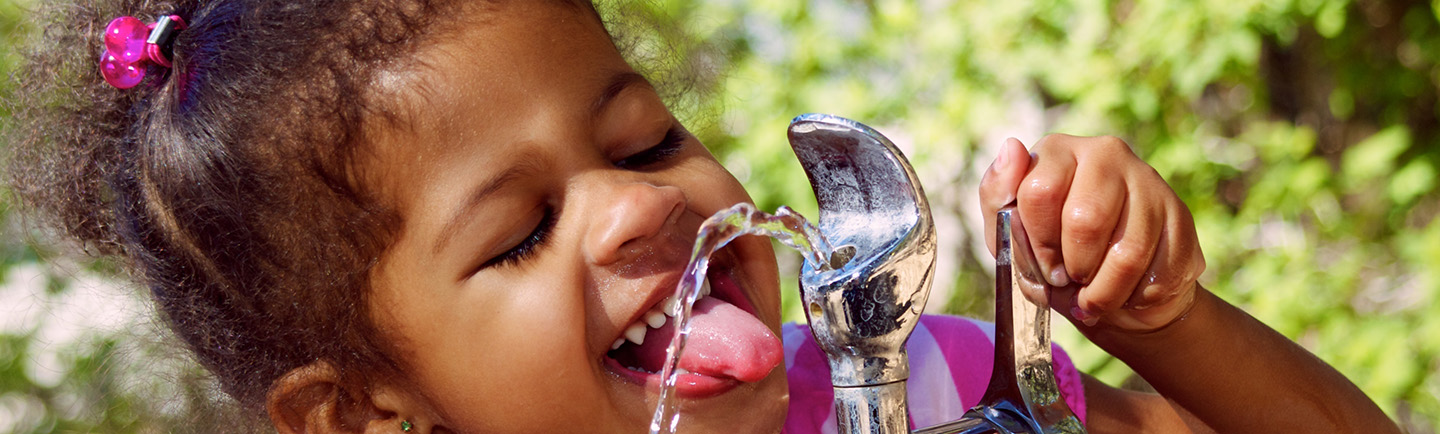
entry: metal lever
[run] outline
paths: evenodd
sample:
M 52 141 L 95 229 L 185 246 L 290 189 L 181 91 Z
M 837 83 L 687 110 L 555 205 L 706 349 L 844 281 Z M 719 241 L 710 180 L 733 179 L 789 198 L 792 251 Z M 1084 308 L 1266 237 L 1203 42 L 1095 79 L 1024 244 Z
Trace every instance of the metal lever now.
M 1060 393 L 1052 366 L 1048 295 L 1051 289 L 1041 273 L 1019 215 L 1013 204 L 998 210 L 996 232 L 996 333 L 993 371 L 985 394 L 978 405 L 958 421 L 918 430 L 916 434 L 967 433 L 1015 433 L 1078 434 L 1086 432 L 1079 420 L 1068 406 Z

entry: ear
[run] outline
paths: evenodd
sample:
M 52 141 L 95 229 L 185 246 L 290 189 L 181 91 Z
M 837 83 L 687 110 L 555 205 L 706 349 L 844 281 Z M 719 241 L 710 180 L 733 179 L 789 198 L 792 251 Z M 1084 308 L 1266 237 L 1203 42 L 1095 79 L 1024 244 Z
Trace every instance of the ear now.
M 409 393 L 406 389 L 387 383 L 355 384 L 347 381 L 331 363 L 321 360 L 290 371 L 272 385 L 267 397 L 267 411 L 274 427 L 282 434 L 329 434 L 402 433 L 402 423 L 409 422 L 412 428 L 408 432 L 412 434 L 431 433 L 435 420 L 429 406 L 416 394 Z

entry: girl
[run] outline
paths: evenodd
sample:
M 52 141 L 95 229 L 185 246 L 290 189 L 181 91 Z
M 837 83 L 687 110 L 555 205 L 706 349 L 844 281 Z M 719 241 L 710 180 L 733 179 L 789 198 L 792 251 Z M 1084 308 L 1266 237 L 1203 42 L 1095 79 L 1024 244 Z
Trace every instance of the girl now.
M 61 7 L 27 69 L 18 75 L 12 187 L 23 204 L 97 253 L 122 256 L 149 290 L 174 330 L 239 403 L 266 414 L 279 432 L 641 432 L 650 416 L 664 309 L 701 219 L 749 197 L 731 175 L 674 119 L 650 84 L 623 60 L 591 4 L 571 1 L 317 0 L 113 1 Z M 1011 140 L 986 177 L 981 196 L 989 212 L 1016 199 L 1042 262 L 1053 271 L 1055 305 L 1101 346 L 1131 364 L 1166 397 L 1120 391 L 1088 379 L 1067 398 L 1086 407 L 1090 431 L 1397 431 L 1378 409 L 1338 373 L 1194 283 L 1203 265 L 1188 212 L 1160 178 L 1114 139 L 1054 136 L 1037 143 L 1031 153 Z M 718 254 L 707 277 L 713 294 L 701 300 L 683 387 L 684 431 L 695 432 L 811 431 L 787 397 L 818 393 L 799 382 L 788 388 L 780 340 L 778 276 L 768 241 L 741 239 Z M 157 19 L 164 34 L 140 63 L 124 63 L 100 42 L 100 26 L 121 14 Z M 96 74 L 98 52 L 108 64 L 143 72 L 137 84 Z M 990 368 L 950 363 L 953 378 L 984 378 Z M 936 337 L 959 335 L 965 321 L 937 321 Z

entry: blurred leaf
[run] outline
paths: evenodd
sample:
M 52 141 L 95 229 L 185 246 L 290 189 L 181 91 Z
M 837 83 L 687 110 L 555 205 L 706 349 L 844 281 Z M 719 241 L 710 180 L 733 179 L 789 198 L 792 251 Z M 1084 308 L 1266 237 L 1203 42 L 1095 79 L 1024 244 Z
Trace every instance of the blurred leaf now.
M 1402 125 L 1395 125 L 1381 131 L 1348 149 L 1345 153 L 1343 158 L 1342 175 L 1349 185 L 1355 185 L 1388 173 L 1394 169 L 1394 160 L 1410 146 L 1411 140 L 1409 129 Z
M 1426 160 L 1412 160 L 1392 176 L 1388 190 L 1391 201 L 1401 205 L 1409 203 L 1418 197 L 1434 190 L 1436 174 L 1435 167 Z

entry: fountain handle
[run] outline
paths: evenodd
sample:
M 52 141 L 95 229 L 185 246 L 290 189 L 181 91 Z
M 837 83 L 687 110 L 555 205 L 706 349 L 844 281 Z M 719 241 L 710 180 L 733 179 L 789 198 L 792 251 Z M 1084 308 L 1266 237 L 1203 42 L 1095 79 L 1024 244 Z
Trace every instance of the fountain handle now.
M 1086 432 L 1061 395 L 1053 369 L 1049 298 L 1052 288 L 1043 277 L 1019 213 L 1013 203 L 998 211 L 996 217 L 996 310 L 995 319 L 996 329 L 993 371 L 985 394 L 977 407 L 968 413 L 966 417 L 976 417 L 1013 415 L 1026 425 L 1024 432 L 1055 434 L 1080 434 Z

